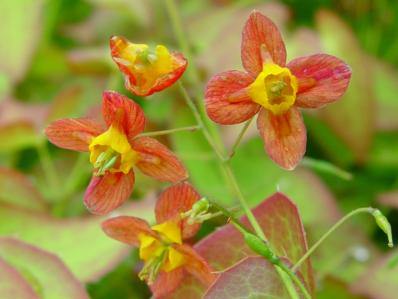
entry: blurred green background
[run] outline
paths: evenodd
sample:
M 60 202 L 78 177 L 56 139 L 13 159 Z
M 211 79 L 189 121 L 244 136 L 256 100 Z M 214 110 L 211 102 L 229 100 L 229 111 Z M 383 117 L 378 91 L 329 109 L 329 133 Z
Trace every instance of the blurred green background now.
M 110 58 L 108 43 L 110 35 L 123 35 L 135 43 L 161 44 L 179 50 L 163 0 L 1 0 L 0 8 L 0 132 L 0 235 L 16 237 L 45 251 L 42 262 L 59 258 L 66 265 L 44 272 L 33 252 L 24 251 L 22 257 L 0 245 L 0 258 L 15 266 L 43 298 L 73 298 L 73 283 L 54 283 L 53 279 L 71 272 L 85 287 L 92 298 L 149 298 L 149 290 L 135 275 L 140 267 L 136 251 L 105 237 L 100 228 L 103 218 L 88 215 L 82 203 L 82 197 L 90 176 L 91 167 L 87 156 L 55 148 L 46 141 L 43 130 L 50 121 L 60 118 L 87 115 L 99 117 L 102 90 L 112 89 L 127 95 L 141 104 L 148 118 L 147 131 L 194 125 L 194 120 L 174 87 L 152 96 L 147 100 L 133 96 L 125 91 L 122 77 Z M 230 69 L 240 69 L 240 40 L 242 27 L 251 10 L 256 9 L 271 18 L 281 30 L 286 43 L 289 60 L 298 56 L 322 52 L 339 56 L 352 66 L 353 77 L 347 93 L 342 100 L 321 110 L 305 113 L 305 120 L 308 131 L 307 159 L 294 172 L 285 172 L 273 164 L 266 156 L 255 128 L 251 129 L 233 159 L 232 165 L 244 194 L 253 206 L 277 190 L 287 193 L 299 207 L 311 244 L 344 213 L 359 207 L 371 205 L 385 212 L 392 224 L 394 231 L 398 231 L 398 36 L 398 2 L 393 0 L 285 0 L 277 1 L 181 0 L 178 7 L 193 53 L 189 68 L 197 67 L 202 85 L 189 87 L 194 91 L 202 92 L 208 79 L 217 72 Z M 368 216 L 360 216 L 338 231 L 313 257 L 319 298 L 360 298 L 395 299 L 398 293 L 397 250 L 387 250 L 385 238 Z M 229 196 L 211 151 L 200 133 L 188 132 L 159 138 L 177 152 L 189 170 L 192 182 L 201 192 L 230 207 L 236 204 Z M 154 200 L 163 185 L 138 174 L 135 190 L 130 201 L 116 213 L 136 215 L 152 221 Z M 327 170 L 312 159 L 327 161 L 353 175 L 351 179 Z M 240 127 L 221 127 L 225 143 L 231 147 Z M 198 238 L 205 236 L 222 222 L 215 221 L 205 224 Z

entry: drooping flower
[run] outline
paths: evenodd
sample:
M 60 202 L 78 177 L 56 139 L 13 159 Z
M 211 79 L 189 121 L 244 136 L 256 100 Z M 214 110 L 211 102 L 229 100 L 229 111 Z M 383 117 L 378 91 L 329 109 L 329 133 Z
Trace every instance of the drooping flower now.
M 258 113 L 257 126 L 264 143 L 265 149 L 272 160 L 285 169 L 294 169 L 305 153 L 306 147 L 306 130 L 299 108 L 318 108 L 337 100 L 346 92 L 351 76 L 351 68 L 338 58 L 325 54 L 317 54 L 298 58 L 293 60 L 286 65 L 286 53 L 285 46 L 280 33 L 275 24 L 265 16 L 254 10 L 245 24 L 242 34 L 241 57 L 245 71 L 228 71 L 215 75 L 207 84 L 205 97 L 207 113 L 212 120 L 218 123 L 228 125 L 241 123 L 253 117 Z
M 112 91 L 105 91 L 103 97 L 102 112 L 105 126 L 90 118 L 64 119 L 58 120 L 52 123 L 46 128 L 45 132 L 50 142 L 61 148 L 85 152 L 90 152 L 90 160 L 94 168 L 93 176 L 84 196 L 84 203 L 91 212 L 97 214 L 105 214 L 120 206 L 132 193 L 135 178 L 133 167 L 139 168 L 144 174 L 162 181 L 177 182 L 187 177 L 187 172 L 176 156 L 165 146 L 153 138 L 136 136 L 145 128 L 145 116 L 139 105 L 124 96 Z
M 187 66 L 187 61 L 181 52 L 170 52 L 164 45 L 157 45 L 153 50 L 147 44 L 136 44 L 129 42 L 126 38 L 119 36 L 113 36 L 110 40 L 111 56 L 125 77 L 125 88 L 137 96 L 147 96 L 164 89 L 171 85 L 181 77 Z
M 183 241 L 194 236 L 200 227 L 199 223 L 191 224 L 180 216 L 185 212 L 189 211 L 195 203 L 200 199 L 199 195 L 191 185 L 187 183 L 181 183 L 168 188 L 162 192 L 156 206 L 155 211 L 157 224 L 150 227 L 147 222 L 139 218 L 125 216 L 121 216 L 109 219 L 102 223 L 102 227 L 105 233 L 112 238 L 139 248 L 139 256 L 144 261 L 144 265 L 138 276 L 148 283 L 153 293 L 155 298 L 161 298 L 176 289 L 184 277 L 184 273 L 188 272 L 198 279 L 206 286 L 210 285 L 214 281 L 215 277 L 206 261 L 197 254 L 191 246 L 183 243 Z

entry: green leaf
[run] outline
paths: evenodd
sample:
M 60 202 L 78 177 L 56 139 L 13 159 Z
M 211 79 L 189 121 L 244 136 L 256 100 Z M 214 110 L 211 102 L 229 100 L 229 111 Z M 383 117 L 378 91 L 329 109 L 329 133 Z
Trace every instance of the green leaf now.
M 18 272 L 34 291 L 36 296 L 26 298 L 34 298 L 53 299 L 66 298 L 89 299 L 84 287 L 72 274 L 65 266 L 65 264 L 56 256 L 33 246 L 12 238 L 0 238 L 0 257 L 13 267 Z M 10 294 L 0 297 L 6 299 L 16 298 L 14 294 Z M 1 295 L 1 287 L 0 292 Z
M 320 11 L 317 16 L 317 28 L 319 32 L 323 49 L 323 52 L 336 56 L 342 59 L 352 67 L 352 78 L 346 94 L 336 103 L 329 105 L 320 111 L 322 116 L 336 133 L 350 148 L 353 152 L 357 162 L 365 162 L 367 157 L 374 131 L 374 99 L 372 96 L 372 80 L 371 62 L 363 52 L 360 47 L 359 43 L 349 27 L 336 15 L 327 11 Z
M 14 81 L 19 80 L 23 77 L 27 69 L 35 49 L 40 40 L 41 30 L 41 25 L 42 10 L 45 0 L 21 0 L 17 1 L 9 0 L 4 0 L 0 2 L 0 18 L 2 21 L 2 25 L 0 29 L 0 35 L 3 41 L 0 50 L 0 70 L 8 74 L 9 78 Z M 30 12 L 28 13 L 21 13 L 23 12 Z
M 94 281 L 110 271 L 120 260 L 124 258 L 129 251 L 129 247 L 112 240 L 105 235 L 101 229 L 101 223 L 105 217 L 88 216 L 86 217 L 67 219 L 58 219 L 50 217 L 45 214 L 32 212 L 3 205 L 0 205 L 0 235 L 5 236 L 16 235 L 22 240 L 42 248 L 59 256 L 78 279 L 85 282 Z M 120 213 L 140 216 L 138 217 L 149 219 L 153 218 L 153 210 L 154 202 L 150 200 L 138 203 L 132 203 L 128 209 L 121 209 Z
M 15 170 L 0 167 L 0 202 L 4 202 L 21 207 L 36 211 L 42 211 L 47 210 L 43 199 L 39 193 L 35 188 L 27 177 L 20 173 Z
M 17 122 L 15 123 L 8 124 L 0 127 L 0 152 L 4 152 L 8 153 L 12 152 L 26 148 L 35 146 L 39 144 L 40 140 L 39 135 L 35 128 L 31 123 L 25 122 Z
M 369 267 L 364 275 L 354 283 L 352 287 L 355 292 L 359 294 L 368 296 L 371 298 L 383 299 L 387 299 L 396 298 L 398 291 L 398 286 L 397 282 L 398 274 L 398 267 L 391 267 L 390 262 L 391 258 L 397 253 L 397 249 L 395 251 L 382 257 L 377 260 Z
M 248 257 L 220 274 L 219 278 L 216 281 L 209 289 L 204 297 L 206 299 L 222 299 L 227 298 L 231 299 L 246 298 L 252 298 L 273 299 L 277 298 L 282 299 L 289 299 L 290 297 L 277 272 L 272 264 L 260 257 Z

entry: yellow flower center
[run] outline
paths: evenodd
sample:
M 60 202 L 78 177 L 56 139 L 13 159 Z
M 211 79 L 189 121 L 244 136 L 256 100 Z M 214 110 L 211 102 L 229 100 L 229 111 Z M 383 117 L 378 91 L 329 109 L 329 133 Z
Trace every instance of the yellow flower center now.
M 138 159 L 138 153 L 133 150 L 124 133 L 120 132 L 117 128 L 110 126 L 109 129 L 102 134 L 92 139 L 92 140 L 89 146 L 90 154 L 90 161 L 97 170 L 96 175 L 104 175 L 106 171 L 115 172 L 122 172 L 126 174 L 129 172 Z
M 288 68 L 283 68 L 275 64 L 271 63 L 269 64 L 264 64 L 262 72 L 258 75 L 256 79 L 252 84 L 248 86 L 248 93 L 252 100 L 272 112 L 273 114 L 278 115 L 285 113 L 290 107 L 292 107 L 296 99 L 296 95 L 298 88 L 297 78 L 292 74 Z
M 164 45 L 157 45 L 154 51 L 149 49 L 148 45 L 144 44 L 137 44 L 129 43 L 128 46 L 121 50 L 119 54 L 121 58 L 117 58 L 121 63 L 128 67 L 133 74 L 137 82 L 135 85 L 140 86 L 141 89 L 147 89 L 153 86 L 156 80 L 160 77 L 171 72 L 175 66 L 175 63 L 172 56 Z
M 161 271 L 169 272 L 181 266 L 185 263 L 185 256 L 171 246 L 173 244 L 182 244 L 181 230 L 178 224 L 171 221 L 161 223 L 152 227 L 152 230 L 159 232 L 160 240 L 145 234 L 139 234 L 138 238 L 140 242 L 139 257 L 146 262 L 143 269 L 140 273 L 140 278 L 148 280 L 148 283 L 152 283 L 156 278 L 159 272 Z

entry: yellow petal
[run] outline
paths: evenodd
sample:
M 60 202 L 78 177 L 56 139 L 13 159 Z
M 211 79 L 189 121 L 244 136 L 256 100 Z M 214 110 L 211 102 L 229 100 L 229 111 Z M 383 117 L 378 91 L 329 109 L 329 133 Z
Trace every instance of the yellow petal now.
M 185 261 L 184 255 L 172 247 L 170 247 L 168 251 L 168 255 L 162 267 L 162 270 L 169 272 L 183 265 L 184 265 Z
M 181 232 L 181 228 L 180 227 L 176 222 L 171 221 L 167 221 L 163 223 L 156 225 L 152 227 L 153 230 L 159 232 L 164 239 L 168 242 L 173 243 L 182 244 Z

